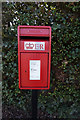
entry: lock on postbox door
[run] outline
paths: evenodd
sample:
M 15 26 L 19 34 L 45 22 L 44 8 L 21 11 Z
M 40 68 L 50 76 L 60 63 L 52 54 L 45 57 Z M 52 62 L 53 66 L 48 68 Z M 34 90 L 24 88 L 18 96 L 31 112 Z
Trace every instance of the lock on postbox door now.
M 50 83 L 50 71 L 51 55 L 51 27 L 47 26 L 18 26 L 18 63 L 19 79 L 19 88 L 22 89 L 49 89 Z

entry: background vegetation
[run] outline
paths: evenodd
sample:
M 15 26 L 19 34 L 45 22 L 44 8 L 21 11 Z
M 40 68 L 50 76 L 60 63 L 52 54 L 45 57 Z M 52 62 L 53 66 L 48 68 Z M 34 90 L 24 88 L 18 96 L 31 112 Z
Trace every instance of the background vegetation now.
M 74 2 L 68 3 L 44 3 L 40 2 L 36 3 L 29 2 L 25 3 L 17 2 L 18 3 L 12 2 L 14 3 L 3 3 L 2 8 L 2 20 L 3 36 L 2 34 L 3 40 L 3 106 L 13 106 L 23 110 L 26 111 L 27 117 L 31 117 L 31 95 L 32 91 L 30 90 L 19 90 L 18 83 L 18 52 L 17 33 L 17 29 L 18 25 L 34 25 L 47 26 L 51 26 L 52 30 L 52 41 L 51 46 L 52 44 L 51 63 L 51 72 L 50 89 L 48 90 L 39 90 L 38 99 L 38 117 L 41 118 L 72 118 L 80 118 L 80 19 L 79 15 L 80 11 L 79 12 L 80 7 L 79 3 L 72 3 Z M 14 117 L 16 117 L 15 114 Z

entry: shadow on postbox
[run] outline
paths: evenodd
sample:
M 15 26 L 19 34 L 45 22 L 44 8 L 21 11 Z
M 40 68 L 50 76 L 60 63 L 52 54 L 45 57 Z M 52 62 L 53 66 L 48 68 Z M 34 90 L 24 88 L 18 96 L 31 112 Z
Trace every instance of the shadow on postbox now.
M 19 81 L 19 88 L 22 89 L 49 89 L 50 85 L 50 72 L 51 56 L 51 27 L 49 26 L 25 26 L 21 25 L 23 26 L 18 26 L 18 65 Z

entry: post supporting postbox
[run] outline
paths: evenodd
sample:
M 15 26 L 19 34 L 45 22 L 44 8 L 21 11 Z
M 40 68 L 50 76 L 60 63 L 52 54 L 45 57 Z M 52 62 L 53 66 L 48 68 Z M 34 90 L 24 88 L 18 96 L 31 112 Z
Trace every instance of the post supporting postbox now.
M 32 120 L 37 120 L 37 109 L 38 97 L 38 90 L 32 90 Z

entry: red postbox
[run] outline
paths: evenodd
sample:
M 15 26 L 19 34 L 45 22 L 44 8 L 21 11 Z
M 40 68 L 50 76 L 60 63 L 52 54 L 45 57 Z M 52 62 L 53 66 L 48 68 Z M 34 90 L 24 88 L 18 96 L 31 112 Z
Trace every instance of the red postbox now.
M 22 89 L 49 89 L 50 83 L 50 72 L 51 56 L 51 27 L 49 26 L 25 26 L 21 25 L 23 26 L 18 26 L 18 64 L 19 80 L 19 88 Z

